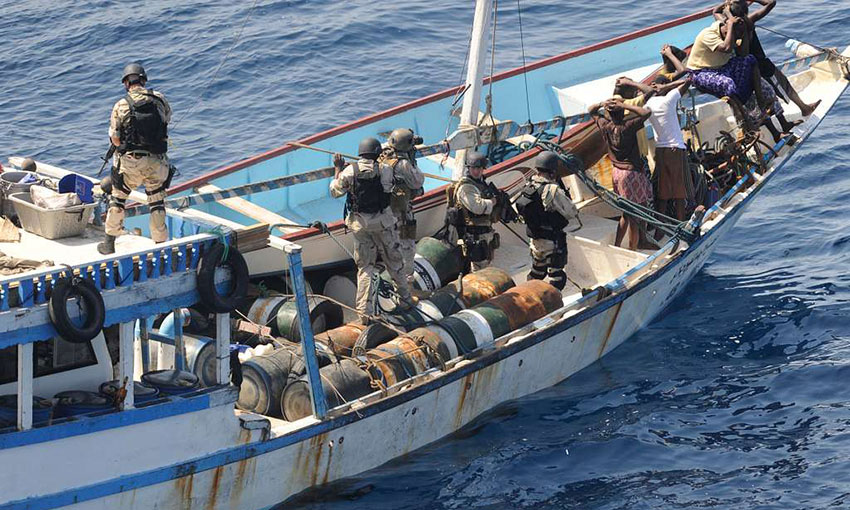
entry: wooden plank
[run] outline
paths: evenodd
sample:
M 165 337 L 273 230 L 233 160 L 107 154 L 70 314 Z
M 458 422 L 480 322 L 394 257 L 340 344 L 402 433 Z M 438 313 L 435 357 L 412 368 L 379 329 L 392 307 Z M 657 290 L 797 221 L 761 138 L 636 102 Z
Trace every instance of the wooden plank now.
M 230 314 L 226 313 L 216 313 L 216 384 L 223 385 L 229 384 L 230 380 L 230 335 L 231 333 Z
M 218 203 L 232 210 L 261 223 L 273 224 L 280 223 L 291 224 L 295 222 L 257 205 L 250 202 L 242 198 L 235 197 L 221 200 Z M 204 193 L 221 191 L 221 188 L 212 184 L 206 184 L 196 188 L 197 192 Z
M 19 430 L 28 430 L 32 428 L 33 410 L 33 343 L 19 344 L 17 348 L 18 357 L 17 362 L 17 425 Z
M 119 372 L 118 376 L 119 384 L 123 384 L 126 380 L 126 392 L 123 404 L 123 409 L 130 409 L 134 407 L 134 367 L 135 361 L 134 336 L 134 329 L 135 321 L 130 322 L 124 322 L 119 325 Z

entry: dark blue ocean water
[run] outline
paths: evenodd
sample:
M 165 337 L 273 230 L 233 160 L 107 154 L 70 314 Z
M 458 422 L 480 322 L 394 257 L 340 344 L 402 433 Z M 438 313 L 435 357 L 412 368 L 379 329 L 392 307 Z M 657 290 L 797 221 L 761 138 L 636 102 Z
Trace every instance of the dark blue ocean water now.
M 451 438 L 296 503 L 295 508 L 507 508 L 656 509 L 678 508 L 783 509 L 850 507 L 850 281 L 847 250 L 850 246 L 850 162 L 850 98 L 845 97 L 788 167 L 755 202 L 679 300 L 659 320 L 602 360 L 560 385 L 495 410 Z M 473 2 L 260 1 L 225 65 L 211 80 L 253 2 L 148 0 L 144 2 L 7 0 L 0 4 L 0 159 L 25 154 L 86 173 L 95 173 L 106 144 L 107 115 L 121 93 L 120 72 L 125 61 L 142 58 L 151 76 L 151 85 L 166 92 L 175 110 L 173 156 L 187 178 L 291 140 L 459 83 Z M 702 5 L 689 0 L 593 1 L 522 0 L 526 50 L 530 58 L 540 58 L 692 12 Z M 782 1 L 764 24 L 824 45 L 845 45 L 850 7 L 846 0 Z M 521 63 L 514 4 L 505 2 L 497 53 L 499 70 Z M 763 40 L 784 59 L 776 39 L 764 34 Z

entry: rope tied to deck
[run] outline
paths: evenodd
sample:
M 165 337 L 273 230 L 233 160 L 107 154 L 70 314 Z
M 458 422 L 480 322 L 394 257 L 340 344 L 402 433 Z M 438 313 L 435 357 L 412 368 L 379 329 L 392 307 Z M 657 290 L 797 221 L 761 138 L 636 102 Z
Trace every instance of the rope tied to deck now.
M 587 174 L 584 164 L 581 159 L 556 143 L 537 138 L 532 146 L 555 153 L 564 164 L 597 196 L 609 205 L 637 219 L 655 227 L 672 238 L 677 238 L 692 244 L 699 236 L 699 228 L 692 225 L 690 221 L 680 221 L 640 204 L 631 201 L 609 190 L 593 178 Z

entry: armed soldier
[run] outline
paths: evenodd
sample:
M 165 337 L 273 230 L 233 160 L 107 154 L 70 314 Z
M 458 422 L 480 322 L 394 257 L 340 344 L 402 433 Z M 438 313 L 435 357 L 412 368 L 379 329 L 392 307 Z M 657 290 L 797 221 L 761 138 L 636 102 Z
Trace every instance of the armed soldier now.
M 424 175 L 417 165 L 415 157 L 415 145 L 421 142 L 421 138 L 416 137 L 412 130 L 400 128 L 393 131 L 388 140 L 389 147 L 382 155 L 381 161 L 390 166 L 393 171 L 393 188 L 391 194 L 391 208 L 398 221 L 399 234 L 402 257 L 402 272 L 412 285 L 414 269 L 414 259 L 416 248 L 416 222 L 413 212 L 412 199 L 423 194 Z
M 145 88 L 148 76 L 140 63 L 130 63 L 124 68 L 122 80 L 128 94 L 114 105 L 110 119 L 109 137 L 117 152 L 112 171 L 112 190 L 105 228 L 106 240 L 98 244 L 98 251 L 103 255 L 115 253 L 115 239 L 124 232 L 125 202 L 132 190 L 144 185 L 150 208 L 150 233 L 153 240 L 158 243 L 168 239 L 164 201 L 172 172 L 166 153 L 168 143 L 167 126 L 171 117 L 171 108 L 162 93 Z
M 460 243 L 464 258 L 472 271 L 488 267 L 499 244 L 499 237 L 493 228 L 493 223 L 502 220 L 506 210 L 511 209 L 506 194 L 484 180 L 483 174 L 487 164 L 487 157 L 479 151 L 469 151 L 466 156 L 466 174 L 455 186 L 449 197 L 449 206 L 447 210 L 447 223 L 449 227 L 449 242 Z
M 344 167 L 343 155 L 334 155 L 335 176 L 330 185 L 330 193 L 334 198 L 346 195 L 346 224 L 354 233 L 354 256 L 358 271 L 357 278 L 356 309 L 364 324 L 368 323 L 368 316 L 374 312 L 375 286 L 378 274 L 377 259 L 379 254 L 396 286 L 399 297 L 398 309 L 408 309 L 413 303 L 408 282 L 402 273 L 402 261 L 397 229 L 397 221 L 390 208 L 391 194 L 393 187 L 393 174 L 391 166 L 377 162 L 382 150 L 380 142 L 373 138 L 367 138 L 360 142 L 358 153 L 361 159 Z
M 554 152 L 546 151 L 537 155 L 534 161 L 535 175 L 530 178 L 515 204 L 518 212 L 525 222 L 527 235 L 531 240 L 530 247 L 532 259 L 532 268 L 528 276 L 528 280 L 535 279 L 544 280 L 548 275 L 551 285 L 562 291 L 568 281 L 565 269 L 567 262 L 567 242 L 565 228 L 570 220 L 578 217 L 578 212 L 558 176 L 559 158 Z

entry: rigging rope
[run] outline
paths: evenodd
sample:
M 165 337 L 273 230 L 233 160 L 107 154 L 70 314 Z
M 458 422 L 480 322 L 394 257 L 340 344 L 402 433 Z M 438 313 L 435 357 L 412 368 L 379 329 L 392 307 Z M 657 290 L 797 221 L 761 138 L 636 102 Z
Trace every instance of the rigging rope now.
M 638 220 L 654 226 L 671 237 L 677 237 L 691 244 L 698 236 L 698 231 L 691 228 L 688 221 L 681 222 L 676 219 L 658 212 L 653 209 L 631 201 L 607 189 L 586 173 L 583 162 L 579 158 L 556 143 L 538 139 L 533 145 L 542 149 L 554 152 L 568 168 L 572 170 L 575 174 L 592 192 L 609 205 Z
M 530 106 L 530 102 L 528 88 L 526 55 L 524 47 L 524 38 L 522 20 L 522 15 L 520 3 L 520 0 L 517 0 L 517 8 L 518 18 L 520 37 L 522 57 L 523 66 L 522 66 L 525 91 L 525 95 L 527 110 L 527 123 L 531 124 Z
M 192 106 L 184 112 L 185 113 L 170 126 L 172 130 L 193 110 L 203 101 L 203 97 L 209 87 L 216 79 L 220 71 L 229 58 L 232 52 L 241 39 L 245 27 L 250 19 L 259 0 L 254 1 L 244 19 L 234 41 L 228 49 L 212 76 L 206 83 Z

